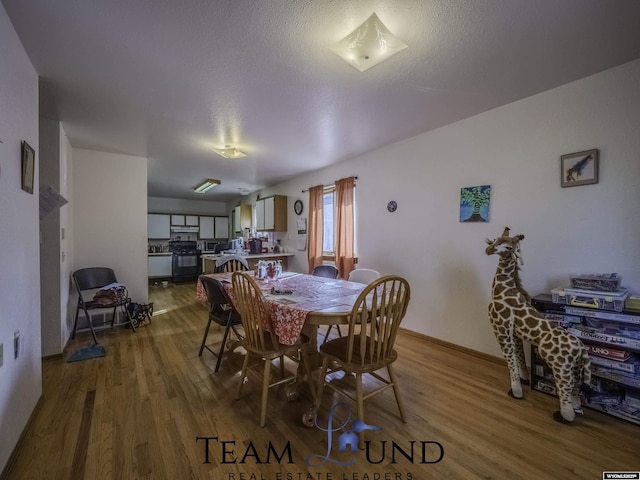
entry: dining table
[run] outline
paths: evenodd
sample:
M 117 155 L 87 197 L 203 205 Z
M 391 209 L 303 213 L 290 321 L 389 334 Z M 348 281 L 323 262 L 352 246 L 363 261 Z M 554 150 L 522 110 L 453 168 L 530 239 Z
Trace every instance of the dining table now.
M 367 285 L 340 279 L 334 279 L 292 272 L 283 272 L 278 279 L 262 279 L 254 277 L 263 295 L 270 314 L 272 327 L 281 344 L 294 344 L 302 333 L 309 337 L 313 350 L 317 352 L 317 340 L 318 326 L 346 324 L 356 299 Z M 231 302 L 235 301 L 232 280 L 232 273 L 206 274 L 220 281 L 229 295 Z M 198 281 L 196 287 L 196 295 L 199 300 L 208 300 L 202 282 Z M 248 274 L 254 275 L 253 271 Z

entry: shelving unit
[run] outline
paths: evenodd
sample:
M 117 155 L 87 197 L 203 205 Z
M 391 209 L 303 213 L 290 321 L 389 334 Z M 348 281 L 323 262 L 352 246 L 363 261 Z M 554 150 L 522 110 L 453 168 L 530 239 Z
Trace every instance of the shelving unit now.
M 552 302 L 552 295 L 538 295 L 532 299 L 533 306 L 551 321 L 555 321 L 581 340 L 590 351 L 593 391 L 590 399 L 585 405 L 590 408 L 609 414 L 640 425 L 640 314 L 624 310 L 620 312 L 591 308 L 581 308 Z M 556 394 L 555 383 L 551 371 L 538 355 L 536 347 L 532 345 L 531 354 L 531 384 L 533 389 L 554 395 Z

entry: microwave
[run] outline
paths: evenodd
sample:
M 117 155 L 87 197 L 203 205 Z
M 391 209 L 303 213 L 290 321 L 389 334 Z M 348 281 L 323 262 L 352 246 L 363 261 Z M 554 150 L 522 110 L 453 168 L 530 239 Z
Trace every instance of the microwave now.
M 204 250 L 209 251 L 214 251 L 219 242 L 205 242 L 205 246 Z

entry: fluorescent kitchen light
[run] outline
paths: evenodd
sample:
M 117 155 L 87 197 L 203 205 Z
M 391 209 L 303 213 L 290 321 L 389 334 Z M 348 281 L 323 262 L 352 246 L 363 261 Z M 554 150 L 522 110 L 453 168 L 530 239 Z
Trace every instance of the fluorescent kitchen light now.
M 206 180 L 196 187 L 194 188 L 194 192 L 203 194 L 204 193 L 210 189 L 218 185 L 220 185 L 221 181 L 216 179 L 206 179 Z

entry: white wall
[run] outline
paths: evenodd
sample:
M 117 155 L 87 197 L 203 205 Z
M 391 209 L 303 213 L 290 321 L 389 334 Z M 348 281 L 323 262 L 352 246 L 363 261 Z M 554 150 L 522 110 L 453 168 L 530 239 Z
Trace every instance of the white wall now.
M 224 202 L 218 202 L 199 200 L 191 200 L 170 198 L 152 197 L 148 197 L 148 209 L 149 213 L 164 213 L 187 214 L 210 215 L 224 216 L 228 215 L 227 207 Z
M 69 202 L 60 209 L 60 295 L 61 302 L 60 321 L 60 345 L 64 348 L 70 336 L 73 325 L 77 297 L 71 294 L 71 276 L 74 264 L 73 245 L 73 214 L 74 200 L 72 182 L 72 148 L 64 129 L 60 123 L 59 133 L 60 161 L 60 173 L 59 192 Z
M 60 299 L 61 283 L 60 268 L 61 262 L 60 245 L 61 241 L 60 228 L 60 210 L 55 210 L 40 221 L 40 274 L 41 296 L 41 340 L 43 357 L 54 355 L 62 352 L 61 328 L 62 324 L 60 320 L 62 306 L 67 304 Z M 49 185 L 59 192 L 60 174 L 60 145 L 59 122 L 55 120 L 39 118 L 40 159 L 39 164 L 40 184 Z
M 290 248 L 295 249 L 295 217 L 292 203 L 299 197 L 308 208 L 308 195 L 300 190 L 322 183 L 327 184 L 350 175 L 358 175 L 356 191 L 359 266 L 373 268 L 385 274 L 399 274 L 411 281 L 412 297 L 404 327 L 437 338 L 489 354 L 501 356 L 486 316 L 491 284 L 498 258 L 485 256 L 485 239 L 498 237 L 506 225 L 512 228 L 512 234 L 526 234 L 523 244 L 524 266 L 522 272 L 524 286 L 531 294 L 548 293 L 551 288 L 567 284 L 570 272 L 619 272 L 623 277 L 623 285 L 640 292 L 639 215 L 640 197 L 640 59 L 630 63 L 383 148 L 335 166 L 305 175 L 263 191 L 263 196 L 275 193 L 288 195 L 289 235 L 283 242 Z M 600 183 L 568 188 L 560 188 L 560 155 L 595 148 L 600 150 Z M 490 223 L 459 223 L 460 187 L 491 184 L 492 188 Z M 290 268 L 307 272 L 306 252 L 297 252 Z M 386 204 L 393 199 L 399 204 L 396 213 L 387 213 Z
M 0 233 L 0 331 L 0 342 L 3 346 L 3 364 L 0 369 L 0 471 L 4 467 L 42 392 L 40 328 L 39 235 L 39 179 L 37 166 L 39 158 L 38 119 L 38 78 L 2 6 L 0 5 L 0 139 Z M 36 151 L 35 187 L 33 195 L 21 190 L 21 140 L 27 141 Z M 13 349 L 14 333 L 18 329 L 21 334 L 21 354 L 14 360 Z
M 72 235 L 72 226 L 70 222 L 72 207 L 71 190 L 68 183 L 71 149 L 69 142 L 59 121 L 50 119 L 40 118 L 39 125 L 40 153 L 40 184 L 51 186 L 70 202 L 50 213 L 40 221 L 40 260 L 42 357 L 61 354 L 69 338 L 75 309 L 75 296 L 72 304 L 69 308 L 69 299 L 71 268 L 72 263 L 71 258 L 70 239 Z M 68 309 L 73 308 L 70 315 Z
M 73 270 L 94 266 L 106 266 L 114 269 L 119 281 L 127 286 L 130 295 L 134 301 L 144 303 L 148 301 L 147 273 L 147 158 L 73 148 L 73 249 L 74 253 Z

